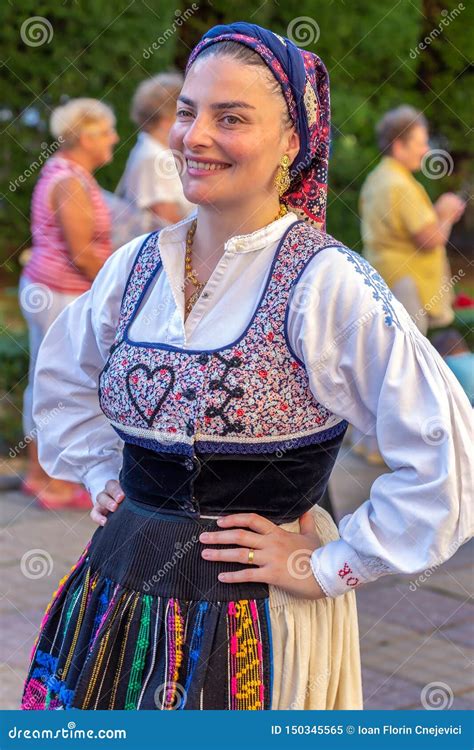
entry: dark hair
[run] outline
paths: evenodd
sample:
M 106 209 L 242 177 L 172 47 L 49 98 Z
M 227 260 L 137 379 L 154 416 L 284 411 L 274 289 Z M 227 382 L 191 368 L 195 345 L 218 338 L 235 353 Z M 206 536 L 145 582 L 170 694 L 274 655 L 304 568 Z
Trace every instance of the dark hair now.
M 280 84 L 259 54 L 245 45 L 231 40 L 217 42 L 209 45 L 200 52 L 196 60 L 202 59 L 206 57 L 217 56 L 225 56 L 248 65 L 255 66 L 261 68 L 261 72 L 265 83 L 271 93 L 279 96 L 283 99 L 282 128 L 284 130 L 292 126 L 293 124 Z
M 449 328 L 435 334 L 432 338 L 431 342 L 434 347 L 443 358 L 451 354 L 457 353 L 469 350 L 463 337 L 455 328 Z
M 387 112 L 376 125 L 376 133 L 377 141 L 380 151 L 385 154 L 390 154 L 394 141 L 398 139 L 405 141 L 409 136 L 410 132 L 414 127 L 419 126 L 428 127 L 427 121 L 423 114 L 418 110 L 408 105 L 402 105 Z

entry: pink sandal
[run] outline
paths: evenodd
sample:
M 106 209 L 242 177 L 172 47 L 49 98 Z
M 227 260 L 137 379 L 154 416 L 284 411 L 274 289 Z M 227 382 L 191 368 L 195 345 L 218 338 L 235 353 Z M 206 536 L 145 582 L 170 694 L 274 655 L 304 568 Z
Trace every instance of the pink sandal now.
M 93 505 L 90 494 L 84 488 L 78 488 L 72 493 L 71 497 L 66 500 L 59 500 L 55 497 L 50 495 L 46 492 L 41 492 L 37 493 L 36 498 L 37 503 L 41 508 L 49 510 L 59 510 L 63 509 L 72 510 L 91 510 Z

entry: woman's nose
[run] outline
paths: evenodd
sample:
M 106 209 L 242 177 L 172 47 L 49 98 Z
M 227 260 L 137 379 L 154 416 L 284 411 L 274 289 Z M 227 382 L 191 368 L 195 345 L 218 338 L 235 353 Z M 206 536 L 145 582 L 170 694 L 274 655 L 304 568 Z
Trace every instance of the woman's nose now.
M 183 140 L 184 145 L 191 149 L 200 146 L 210 145 L 211 140 L 210 131 L 208 123 L 198 117 L 197 117 L 186 131 Z

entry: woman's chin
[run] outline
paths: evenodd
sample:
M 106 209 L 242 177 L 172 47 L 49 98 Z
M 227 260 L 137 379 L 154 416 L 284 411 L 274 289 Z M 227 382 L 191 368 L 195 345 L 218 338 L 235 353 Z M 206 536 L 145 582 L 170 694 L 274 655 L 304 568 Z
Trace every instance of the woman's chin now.
M 109 164 L 113 161 L 113 153 L 109 153 L 109 154 L 102 155 L 101 157 L 96 160 L 96 165 L 95 163 L 94 169 L 98 169 L 105 166 Z
M 197 205 L 216 205 L 222 201 L 222 196 L 218 195 L 216 191 L 206 190 L 205 188 L 198 186 L 194 187 L 187 187 L 183 189 L 184 195 L 188 201 Z

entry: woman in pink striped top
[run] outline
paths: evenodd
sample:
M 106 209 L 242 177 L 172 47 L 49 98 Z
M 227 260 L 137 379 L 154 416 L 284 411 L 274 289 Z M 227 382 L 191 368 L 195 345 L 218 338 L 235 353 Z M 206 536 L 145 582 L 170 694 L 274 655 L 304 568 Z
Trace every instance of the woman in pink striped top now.
M 113 160 L 113 145 L 119 141 L 115 128 L 115 116 L 108 106 L 95 99 L 82 98 L 72 100 L 54 110 L 50 124 L 51 133 L 62 146 L 44 165 L 33 193 L 31 215 L 32 249 L 31 257 L 22 273 L 19 287 L 20 305 L 29 328 L 30 355 L 29 382 L 24 394 L 23 426 L 25 435 L 29 436 L 29 467 L 22 489 L 37 497 L 42 507 L 90 507 L 90 498 L 80 485 L 58 479 L 50 479 L 38 462 L 35 436 L 40 424 L 35 424 L 32 417 L 33 377 L 38 350 L 48 328 L 67 305 L 89 289 L 96 275 L 112 251 L 110 215 L 92 171 Z M 60 418 L 60 404 L 57 415 L 45 415 L 45 419 Z

